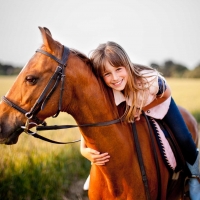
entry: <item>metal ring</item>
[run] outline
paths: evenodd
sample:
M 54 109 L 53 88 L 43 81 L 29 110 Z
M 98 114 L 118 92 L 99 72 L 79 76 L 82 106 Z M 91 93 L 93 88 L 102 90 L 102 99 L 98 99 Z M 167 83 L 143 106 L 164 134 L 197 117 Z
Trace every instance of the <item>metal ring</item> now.
M 28 119 L 32 119 L 33 116 L 34 115 L 29 112 L 27 112 L 26 114 L 25 112 L 25 115 Z M 29 115 L 30 115 L 30 116 L 29 117 Z

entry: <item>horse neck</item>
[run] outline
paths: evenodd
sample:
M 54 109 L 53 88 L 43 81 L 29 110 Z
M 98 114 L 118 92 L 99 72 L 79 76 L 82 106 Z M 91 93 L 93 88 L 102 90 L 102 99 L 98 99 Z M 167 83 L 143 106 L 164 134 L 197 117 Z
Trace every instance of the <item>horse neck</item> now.
M 93 123 L 103 121 L 107 121 L 115 119 L 118 117 L 118 113 L 112 97 L 112 93 L 104 84 L 100 78 L 98 80 L 90 68 L 85 64 L 81 68 L 80 64 L 78 69 L 74 70 L 75 75 L 74 79 L 67 83 L 66 88 L 68 88 L 71 84 L 71 93 L 66 96 L 66 98 L 71 97 L 70 103 L 68 105 L 66 111 L 74 117 L 78 124 Z
M 101 86 L 97 80 L 93 80 L 92 82 L 90 78 L 90 82 L 89 81 L 88 85 L 84 85 L 84 87 L 81 87 L 79 91 L 77 91 L 75 95 L 76 95 L 75 101 L 73 101 L 74 109 L 72 114 L 79 124 L 80 123 L 93 123 L 97 122 L 104 121 L 112 120 L 117 117 L 117 113 L 114 112 L 112 103 L 107 92 L 104 87 L 101 87 Z

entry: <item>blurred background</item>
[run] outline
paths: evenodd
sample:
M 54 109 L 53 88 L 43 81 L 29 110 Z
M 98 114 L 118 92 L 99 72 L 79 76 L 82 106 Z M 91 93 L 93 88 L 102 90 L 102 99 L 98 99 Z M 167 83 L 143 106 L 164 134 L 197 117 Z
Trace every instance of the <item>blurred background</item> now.
M 134 63 L 150 65 L 151 63 L 163 66 L 172 64 L 172 63 L 180 65 L 192 70 L 199 65 L 200 60 L 199 56 L 200 48 L 200 31 L 199 27 L 200 21 L 200 13 L 198 8 L 200 7 L 200 1 L 196 0 L 191 1 L 173 0 L 164 1 L 154 0 L 151 1 L 145 0 L 138 1 L 134 0 L 103 0 L 99 1 L 95 0 L 58 0 L 60 1 L 47 0 L 23 1 L 1 0 L 0 15 L 0 62 L 7 64 L 12 64 L 17 67 L 22 67 L 34 53 L 41 43 L 40 33 L 37 27 L 40 26 L 49 28 L 52 33 L 53 37 L 68 47 L 78 49 L 87 55 L 91 50 L 95 48 L 101 43 L 108 41 L 114 41 L 120 44 L 127 52 Z

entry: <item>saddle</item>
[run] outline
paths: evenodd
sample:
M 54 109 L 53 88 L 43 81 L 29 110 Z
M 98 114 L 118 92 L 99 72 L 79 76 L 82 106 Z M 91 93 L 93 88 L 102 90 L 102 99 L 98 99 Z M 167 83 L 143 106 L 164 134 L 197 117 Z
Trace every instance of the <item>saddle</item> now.
M 155 119 L 151 117 L 147 117 L 155 135 L 161 154 L 163 159 L 165 163 L 172 175 L 171 176 L 171 180 L 168 186 L 168 191 L 172 194 L 175 190 L 176 185 L 182 185 L 183 191 L 182 190 L 183 199 L 187 200 L 188 198 L 189 200 L 188 182 L 188 178 L 190 174 L 190 173 L 187 167 L 186 162 L 183 156 L 179 146 L 172 132 L 168 126 L 161 120 Z
M 179 146 L 173 134 L 168 126 L 161 120 L 155 119 L 151 117 L 148 117 L 148 119 L 150 123 L 156 138 L 162 157 L 166 165 L 169 169 L 174 171 L 177 172 L 181 170 L 184 170 L 184 166 L 186 166 L 186 163 Z

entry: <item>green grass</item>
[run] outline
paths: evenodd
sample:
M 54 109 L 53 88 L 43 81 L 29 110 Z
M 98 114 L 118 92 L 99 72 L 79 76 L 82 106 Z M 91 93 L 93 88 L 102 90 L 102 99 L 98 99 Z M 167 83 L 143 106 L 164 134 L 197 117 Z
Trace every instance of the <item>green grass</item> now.
M 2 171 L 0 180 L 1 184 L 0 191 L 0 199 L 16 200 L 19 199 L 31 199 L 35 200 L 42 199 L 62 199 L 62 196 L 67 193 L 70 185 L 73 181 L 84 177 L 85 173 L 88 169 L 89 165 L 86 163 L 84 158 L 79 155 L 78 148 L 74 147 L 66 148 L 61 151 L 58 151 L 50 153 L 47 149 L 44 154 L 39 154 L 35 152 L 28 151 L 23 153 L 24 159 L 16 160 L 17 156 L 14 160 L 12 159 L 7 162 L 3 164 L 1 163 L 4 170 Z
M 200 79 L 181 79 L 169 78 L 171 79 L 167 79 L 172 91 L 172 95 L 175 100 L 177 104 L 185 108 L 189 111 L 191 112 L 198 122 L 199 124 L 200 122 Z
M 70 184 L 74 181 L 87 176 L 90 168 L 90 163 L 80 155 L 79 148 L 79 144 L 61 145 L 52 144 L 41 141 L 23 133 L 20 137 L 18 143 L 12 146 L 0 145 L 1 158 L 0 161 L 0 200 L 37 200 L 41 199 L 48 200 L 62 200 L 64 195 L 66 198 Z M 172 94 L 176 102 L 191 112 L 200 123 L 200 94 L 199 90 L 200 86 L 200 79 L 168 79 L 168 82 L 172 90 Z M 69 141 L 81 138 L 78 128 L 75 129 L 42 132 L 41 133 L 45 136 L 58 141 Z M 4 96 L 11 86 L 15 79 L 15 77 L 0 76 L 0 96 Z M 61 113 L 58 118 L 53 119 L 51 118 L 47 120 L 48 124 L 76 124 L 72 117 L 65 113 Z

